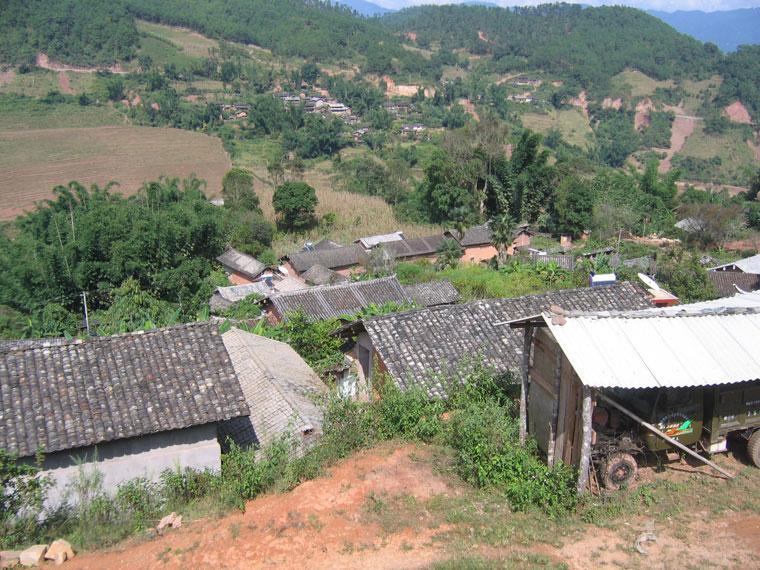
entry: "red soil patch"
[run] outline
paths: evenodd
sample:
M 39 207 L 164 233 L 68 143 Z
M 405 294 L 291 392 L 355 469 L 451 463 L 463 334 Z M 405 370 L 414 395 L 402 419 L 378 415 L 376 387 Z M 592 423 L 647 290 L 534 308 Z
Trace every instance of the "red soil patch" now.
M 638 131 L 650 124 L 650 112 L 654 109 L 654 105 L 650 98 L 646 98 L 638 102 L 636 108 L 636 112 L 634 120 L 634 128 Z
M 391 77 L 386 75 L 382 78 L 386 85 L 386 96 L 392 97 L 393 96 L 403 96 L 410 97 L 415 95 L 418 92 L 420 85 L 398 85 Z M 426 94 L 427 96 L 427 89 Z
M 58 73 L 58 80 L 59 88 L 62 93 L 69 94 L 75 93 L 70 84 L 69 76 L 64 72 L 62 71 Z
M 603 108 L 610 108 L 618 110 L 622 107 L 622 99 L 620 98 L 613 99 L 608 97 L 603 100 L 602 105 Z
M 672 165 L 672 159 L 674 155 L 682 149 L 688 137 L 692 135 L 694 131 L 696 122 L 696 118 L 677 113 L 672 125 L 671 140 L 671 144 L 669 149 L 667 149 L 667 156 L 660 164 L 659 171 L 663 173 L 671 171 Z
M 466 98 L 458 99 L 458 102 L 466 111 L 469 114 L 478 122 L 480 122 L 480 118 L 476 110 L 472 101 Z
M 743 124 L 751 124 L 752 122 L 751 116 L 746 108 L 739 100 L 724 108 L 724 113 L 732 122 Z
M 574 106 L 581 108 L 584 116 L 588 118 L 588 107 L 587 92 L 584 90 L 579 93 L 578 97 L 570 99 L 569 103 Z
M 247 503 L 245 513 L 237 513 L 216 521 L 198 521 L 153 541 L 125 546 L 118 550 L 85 554 L 66 564 L 70 569 L 185 568 L 272 568 L 415 568 L 426 567 L 445 556 L 442 543 L 431 543 L 431 538 L 450 527 L 428 529 L 421 525 L 401 529 L 397 532 L 387 533 L 365 515 L 373 498 L 407 496 L 423 501 L 437 495 L 455 492 L 442 477 L 434 472 L 429 462 L 416 460 L 415 456 L 425 455 L 426 450 L 412 445 L 397 447 L 385 446 L 358 455 L 335 466 L 328 476 L 304 483 L 287 494 L 265 496 Z
M 415 32 L 406 32 L 405 34 L 404 32 L 404 37 L 416 43 L 417 39 L 417 33 Z

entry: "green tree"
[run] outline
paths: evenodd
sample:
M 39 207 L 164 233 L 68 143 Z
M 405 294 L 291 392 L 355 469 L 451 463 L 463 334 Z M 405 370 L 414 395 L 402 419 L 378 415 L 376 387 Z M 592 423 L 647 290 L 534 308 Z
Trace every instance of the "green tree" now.
M 222 182 L 222 193 L 225 203 L 225 207 L 252 211 L 261 212 L 260 208 L 259 199 L 254 190 L 254 181 L 252 173 L 247 170 L 240 168 L 233 168 L 224 175 Z
M 273 206 L 278 218 L 278 224 L 285 229 L 291 231 L 302 231 L 312 226 L 316 222 L 315 211 L 318 202 L 315 189 L 304 182 L 286 182 L 275 190 L 273 198 Z
M 457 266 L 464 252 L 463 251 L 459 243 L 453 239 L 445 239 L 438 248 L 436 254 L 437 252 L 436 268 L 440 270 Z
M 558 233 L 566 233 L 576 237 L 585 230 L 591 228 L 595 203 L 595 197 L 593 189 L 589 183 L 575 176 L 565 178 L 557 190 L 554 202 L 554 224 Z
M 514 231 L 515 225 L 508 213 L 503 213 L 491 219 L 489 223 L 489 227 L 491 231 L 492 240 L 498 252 L 498 261 L 500 265 L 505 262 L 508 248 L 512 245 L 514 238 Z

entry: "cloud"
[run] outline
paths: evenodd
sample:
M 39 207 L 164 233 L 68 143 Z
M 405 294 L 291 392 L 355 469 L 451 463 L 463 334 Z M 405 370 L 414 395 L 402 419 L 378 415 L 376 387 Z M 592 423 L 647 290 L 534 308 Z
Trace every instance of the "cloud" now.
M 644 9 L 653 9 L 671 12 L 678 10 L 699 10 L 708 12 L 712 11 L 727 10 L 743 8 L 760 7 L 760 0 L 616 0 L 607 2 L 598 0 L 564 0 L 573 3 L 579 3 L 595 5 L 614 4 L 623 4 Z M 375 3 L 388 8 L 398 9 L 412 5 L 427 4 L 445 4 L 460 3 L 465 0 L 375 0 Z M 523 1 L 507 0 L 489 0 L 490 2 L 504 6 L 525 5 L 535 5 L 545 3 L 549 0 L 527 0 Z

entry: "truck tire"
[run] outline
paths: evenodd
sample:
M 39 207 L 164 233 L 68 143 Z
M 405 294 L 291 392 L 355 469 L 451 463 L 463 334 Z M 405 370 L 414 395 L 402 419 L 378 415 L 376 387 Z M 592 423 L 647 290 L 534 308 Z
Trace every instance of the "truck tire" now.
M 749 457 L 752 462 L 756 467 L 760 468 L 760 428 L 751 435 L 748 441 L 747 446 L 747 452 Z
M 605 489 L 610 490 L 618 490 L 623 487 L 628 485 L 634 478 L 637 472 L 637 463 L 635 459 L 631 454 L 619 452 L 610 455 L 602 464 L 601 482 Z

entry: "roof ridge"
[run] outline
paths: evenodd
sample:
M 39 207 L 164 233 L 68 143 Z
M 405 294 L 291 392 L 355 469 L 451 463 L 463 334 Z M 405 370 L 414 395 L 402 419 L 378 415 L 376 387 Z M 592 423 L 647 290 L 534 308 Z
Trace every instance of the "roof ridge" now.
M 210 327 L 215 326 L 215 323 L 208 321 L 194 321 L 189 323 L 184 323 L 144 330 L 139 330 L 102 336 L 93 336 L 85 338 L 76 337 L 62 342 L 54 342 L 53 339 L 61 337 L 55 337 L 35 339 L 9 339 L 5 341 L 0 341 L 0 352 L 17 352 L 47 348 L 54 348 L 68 346 L 77 346 L 94 343 L 104 342 L 110 342 L 128 337 L 132 337 L 156 334 L 182 329 L 205 326 Z M 24 341 L 30 341 L 30 343 L 16 346 L 3 347 L 2 343 L 7 342 L 8 344 L 17 340 Z

